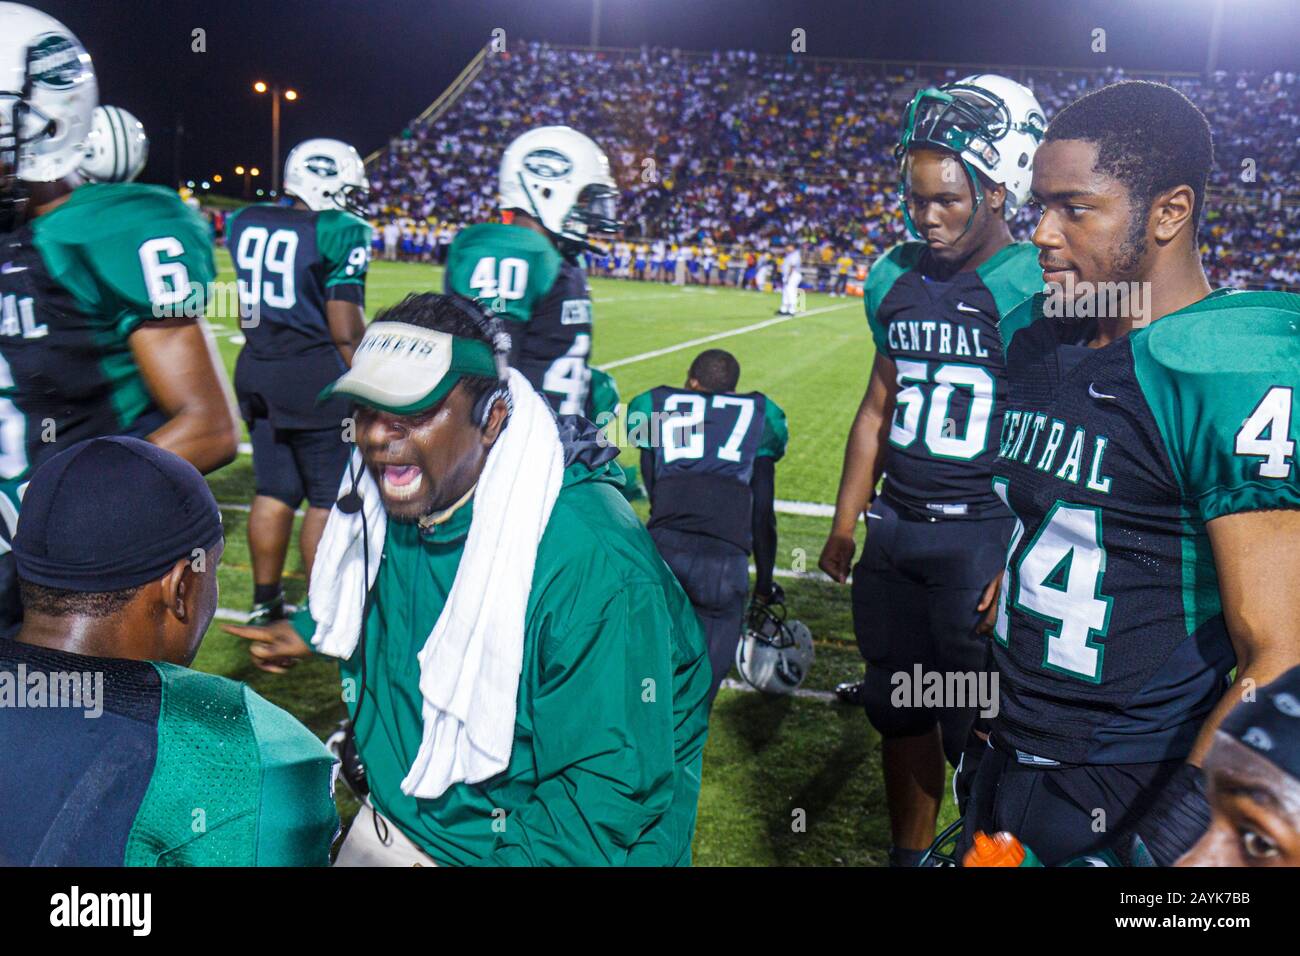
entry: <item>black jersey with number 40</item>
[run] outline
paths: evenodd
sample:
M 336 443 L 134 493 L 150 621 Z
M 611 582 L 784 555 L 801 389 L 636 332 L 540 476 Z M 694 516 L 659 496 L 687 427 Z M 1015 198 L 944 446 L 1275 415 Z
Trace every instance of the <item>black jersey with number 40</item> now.
M 897 370 L 895 415 L 890 429 L 884 491 L 917 512 L 948 517 L 975 516 L 1002 508 L 988 485 L 995 450 L 993 439 L 1006 400 L 999 323 L 1004 315 L 1043 286 L 1035 248 L 1026 243 L 1009 244 L 976 269 L 956 273 L 939 282 L 924 242 L 908 242 L 895 247 L 873 265 L 865 287 L 865 305 L 877 352 L 892 360 Z

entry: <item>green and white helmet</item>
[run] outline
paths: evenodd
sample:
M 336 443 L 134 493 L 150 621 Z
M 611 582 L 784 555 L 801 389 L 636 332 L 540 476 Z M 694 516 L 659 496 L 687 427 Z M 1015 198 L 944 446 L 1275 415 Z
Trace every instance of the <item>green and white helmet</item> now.
M 936 88 L 918 90 L 906 111 L 896 155 L 901 164 L 910 148 L 944 149 L 958 154 L 970 178 L 978 207 L 984 196 L 975 170 L 1007 189 L 1004 215 L 1009 219 L 1029 198 L 1034 156 L 1048 125 L 1043 108 L 1030 89 L 1006 77 L 993 74 L 976 74 Z M 901 176 L 900 192 L 906 190 L 905 176 Z
M 27 194 L 20 184 L 34 182 L 54 182 L 76 171 L 82 160 L 99 94 L 91 59 L 80 42 L 59 20 L 23 4 L 0 2 L 0 220 L 10 219 Z
M 503 155 L 499 172 L 499 198 L 501 210 L 518 209 L 534 217 L 553 235 L 584 246 L 597 235 L 616 233 L 622 227 L 616 217 L 618 191 L 605 154 L 589 137 L 567 126 L 545 126 L 526 131 L 510 143 Z
M 89 180 L 99 182 L 129 182 L 136 179 L 147 162 L 149 140 L 141 122 L 127 110 L 112 106 L 98 106 L 94 112 L 92 126 L 80 171 Z
M 283 182 L 284 192 L 298 198 L 311 209 L 318 212 L 330 209 L 343 209 L 360 216 L 365 216 L 369 192 L 369 184 L 362 159 L 354 147 L 337 139 L 313 138 L 298 144 L 289 154 L 285 162 Z
M 808 626 L 797 620 L 788 620 L 784 605 L 778 599 L 766 604 L 751 603 L 745 630 L 737 646 L 735 657 L 736 669 L 748 684 L 761 692 L 772 695 L 790 695 L 803 682 L 814 660 L 814 645 Z

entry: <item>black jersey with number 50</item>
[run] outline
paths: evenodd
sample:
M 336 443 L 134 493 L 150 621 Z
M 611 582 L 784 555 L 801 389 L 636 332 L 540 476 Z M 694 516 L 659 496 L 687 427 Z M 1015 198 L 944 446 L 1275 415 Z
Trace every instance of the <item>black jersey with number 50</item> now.
M 885 492 L 916 511 L 947 517 L 975 516 L 1002 508 L 990 489 L 989 480 L 995 450 L 992 438 L 1000 424 L 1005 398 L 1002 346 L 999 327 L 1002 316 L 1043 286 L 1035 248 L 1026 242 L 1006 246 L 979 267 L 937 281 L 926 243 L 910 242 L 895 247 L 873 265 L 865 287 L 865 305 L 877 352 L 891 359 L 896 367 L 895 406 L 885 466 Z

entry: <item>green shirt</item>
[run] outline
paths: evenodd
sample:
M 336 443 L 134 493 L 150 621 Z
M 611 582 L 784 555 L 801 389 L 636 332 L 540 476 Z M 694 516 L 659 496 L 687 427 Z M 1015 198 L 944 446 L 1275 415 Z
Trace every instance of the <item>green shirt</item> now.
M 438 799 L 411 798 L 399 790 L 420 746 L 423 730 L 418 656 L 440 615 L 456 573 L 472 518 L 472 501 L 423 536 L 415 525 L 390 522 L 365 628 L 365 642 L 341 668 L 349 709 L 356 715 L 362 651 L 366 658 L 365 702 L 355 733 L 377 808 L 440 863 L 459 865 L 689 865 L 699 791 L 710 673 L 703 634 L 686 595 L 659 556 L 648 533 L 619 494 L 616 467 L 588 468 L 571 464 L 539 547 L 526 617 L 513 746 L 507 770 L 481 783 L 454 785 Z M 306 608 L 294 620 L 306 638 L 315 630 Z

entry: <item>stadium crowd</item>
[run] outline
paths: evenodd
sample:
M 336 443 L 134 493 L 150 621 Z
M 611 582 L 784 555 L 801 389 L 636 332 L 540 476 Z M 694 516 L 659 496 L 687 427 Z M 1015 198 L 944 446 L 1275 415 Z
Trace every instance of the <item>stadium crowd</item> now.
M 607 149 L 622 192 L 620 212 L 629 238 L 717 246 L 742 260 L 790 240 L 868 261 L 905 237 L 893 153 L 901 110 L 917 86 L 947 83 L 968 72 L 957 68 L 911 67 L 732 51 L 688 55 L 659 50 L 592 52 L 521 42 L 500 53 L 486 55 L 481 72 L 448 109 L 405 128 L 370 168 L 377 247 L 386 256 L 440 260 L 459 225 L 485 221 L 494 215 L 496 161 L 504 144 L 530 125 L 569 124 L 587 132 Z M 1202 249 L 1214 283 L 1257 287 L 1300 287 L 1300 196 L 1284 191 L 1300 168 L 1300 89 L 1295 72 L 1217 74 L 1209 81 L 1191 77 L 1167 77 L 1205 112 L 1216 134 L 1217 162 Z M 1034 89 L 1049 115 L 1087 91 L 1124 77 L 1123 72 L 1011 71 Z M 1013 229 L 1022 238 L 1032 229 L 1033 210 L 1024 209 Z

